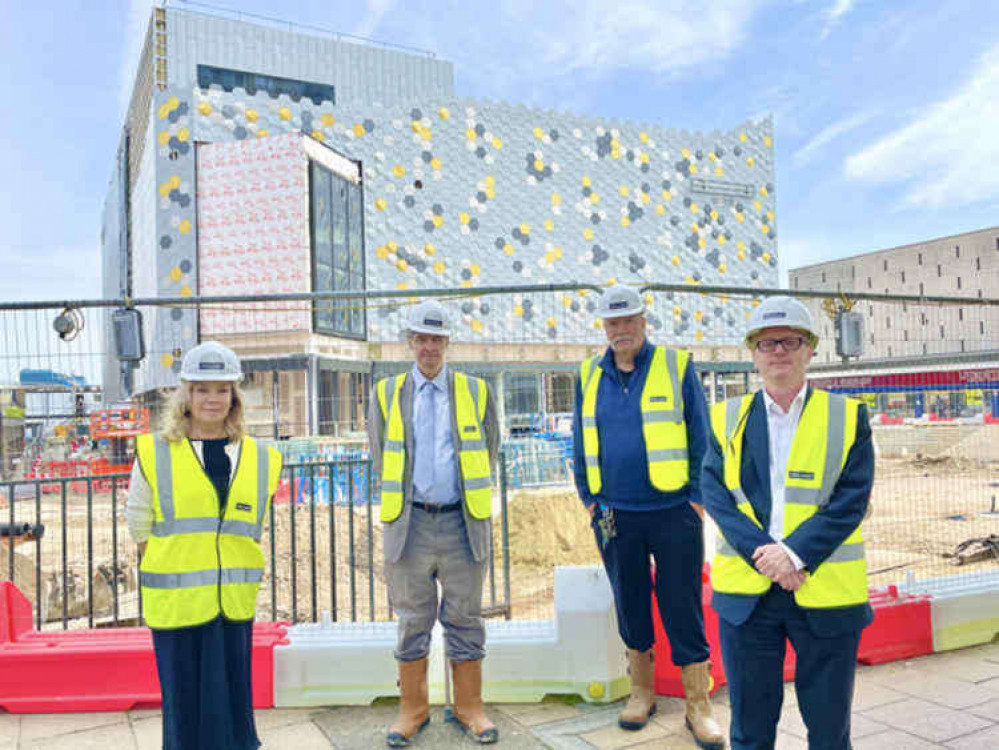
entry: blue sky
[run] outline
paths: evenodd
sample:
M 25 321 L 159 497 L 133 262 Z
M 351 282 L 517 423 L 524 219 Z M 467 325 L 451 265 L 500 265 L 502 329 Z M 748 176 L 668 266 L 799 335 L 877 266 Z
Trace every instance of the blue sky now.
M 228 3 L 218 5 L 430 50 L 455 63 L 457 93 L 690 129 L 731 128 L 748 118 L 774 115 L 776 136 L 778 240 L 782 269 L 999 224 L 999 5 L 989 2 L 818 0 L 613 0 L 560 0 L 420 1 L 372 0 L 351 2 L 252 0 Z M 0 0 L 0 87 L 6 104 L 0 120 L 0 257 L 0 300 L 91 298 L 100 296 L 99 251 L 100 213 L 151 2 L 147 0 L 32 3 Z

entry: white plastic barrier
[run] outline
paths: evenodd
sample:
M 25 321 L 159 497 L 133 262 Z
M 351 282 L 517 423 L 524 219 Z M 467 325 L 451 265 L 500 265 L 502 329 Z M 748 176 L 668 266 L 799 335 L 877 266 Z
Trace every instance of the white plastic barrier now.
M 625 650 L 617 632 L 612 592 L 602 566 L 558 566 L 555 571 L 555 595 L 556 617 L 554 621 L 487 621 L 487 654 L 483 669 L 483 696 L 489 702 L 538 702 L 547 694 L 577 694 L 589 701 L 602 703 L 615 700 L 631 691 Z
M 395 661 L 392 654 L 396 641 L 396 623 L 338 623 L 326 626 L 318 624 L 298 625 L 288 628 L 289 645 L 276 645 L 274 652 L 274 687 L 275 707 L 327 705 L 367 705 L 380 696 L 397 694 Z
M 537 702 L 547 694 L 577 694 L 592 702 L 610 702 L 627 694 L 630 689 L 625 652 L 617 633 L 611 588 L 601 566 L 559 566 L 555 573 L 555 621 L 488 621 L 483 678 L 483 698 L 490 702 Z M 379 697 L 398 695 L 396 667 L 393 655 L 398 627 L 393 623 L 339 623 L 290 627 L 287 644 L 274 647 L 274 691 L 276 707 L 327 705 L 367 705 Z M 444 703 L 444 665 L 442 632 L 438 624 L 432 635 L 428 678 L 431 703 Z
M 938 652 L 991 642 L 999 632 L 999 573 L 988 572 L 969 575 L 958 575 L 918 581 L 909 580 L 903 587 L 907 593 L 930 594 L 934 652 Z

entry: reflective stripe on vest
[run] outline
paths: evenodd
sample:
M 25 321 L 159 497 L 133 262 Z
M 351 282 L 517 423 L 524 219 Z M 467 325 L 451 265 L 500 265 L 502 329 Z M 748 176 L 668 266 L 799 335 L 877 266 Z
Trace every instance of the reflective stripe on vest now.
M 385 428 L 385 437 L 383 445 L 380 502 L 380 518 L 383 522 L 395 519 L 401 512 L 403 501 L 403 479 L 405 463 L 405 433 L 401 416 L 400 397 L 401 391 L 406 375 L 402 374 L 378 381 L 376 392 Z
M 231 620 L 250 620 L 255 614 L 257 591 L 263 576 L 264 558 L 259 542 L 269 501 L 275 491 L 281 470 L 281 455 L 272 449 L 261 447 L 251 438 L 243 437 L 236 470 L 229 489 L 225 512 L 221 517 L 218 494 L 189 441 L 169 442 L 158 436 L 144 435 L 137 439 L 136 454 L 153 494 L 154 524 L 139 570 L 145 617 L 149 627 L 169 629 L 209 622 L 221 613 Z
M 855 439 L 859 401 L 813 389 L 800 417 L 794 436 L 786 470 L 785 487 L 784 538 L 828 503 Z M 795 594 L 796 603 L 805 608 L 831 608 L 855 605 L 868 601 L 867 572 L 863 539 L 859 525 L 814 572 L 807 573 L 805 582 Z M 758 526 L 762 527 L 741 487 L 740 473 L 744 432 L 753 394 L 713 405 L 711 409 L 711 428 L 723 451 L 725 485 L 735 499 L 737 508 Z M 721 593 L 760 595 L 770 588 L 771 582 L 742 558 L 723 536 L 719 534 L 719 543 L 711 571 L 712 589 Z
M 687 436 L 681 386 L 690 353 L 658 346 L 653 351 L 641 397 L 642 430 L 646 449 L 649 475 L 652 486 L 661 491 L 675 491 L 687 484 L 689 476 Z M 583 361 L 580 367 L 580 385 L 582 396 L 582 414 L 583 446 L 588 486 L 591 494 L 600 494 L 602 487 L 599 435 L 596 413 L 598 393 L 602 370 L 599 364 L 600 357 L 594 357 Z
M 486 410 L 488 391 L 484 380 L 455 371 L 453 380 L 452 409 L 458 434 L 453 436 L 456 448 L 465 506 L 472 517 L 481 520 L 491 517 L 492 503 L 491 467 L 483 424 Z M 402 421 L 400 395 L 408 373 L 384 379 L 377 383 L 376 393 L 385 427 L 382 454 L 381 498 L 380 519 L 384 522 L 394 521 L 402 513 L 404 476 L 407 457 L 405 451 L 405 426 Z

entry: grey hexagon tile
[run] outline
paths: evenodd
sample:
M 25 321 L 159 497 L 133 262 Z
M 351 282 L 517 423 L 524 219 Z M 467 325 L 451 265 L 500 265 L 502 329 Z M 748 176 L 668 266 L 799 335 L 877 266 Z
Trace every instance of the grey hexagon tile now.
M 747 301 L 707 299 L 695 293 L 698 283 L 769 287 L 778 283 L 772 122 L 745 123 L 728 131 L 692 132 L 469 99 L 391 107 L 354 103 L 338 106 L 213 89 L 163 91 L 156 98 L 151 137 L 156 145 L 156 264 L 160 295 L 182 295 L 198 288 L 194 143 L 259 139 L 281 133 L 300 132 L 363 165 L 367 289 L 474 288 L 485 286 L 574 282 L 590 284 L 665 282 L 690 285 L 692 292 L 649 296 L 651 327 L 679 345 L 700 343 L 739 327 L 749 309 Z M 569 291 L 562 295 L 514 295 L 476 299 L 458 314 L 459 336 L 475 341 L 519 340 L 597 342 L 602 338 L 588 309 L 591 299 Z M 194 340 L 193 311 L 183 310 L 179 319 L 164 313 L 153 324 L 163 351 L 181 350 Z M 394 340 L 401 311 L 369 316 L 369 339 Z M 713 194 L 704 192 L 702 180 L 714 181 Z M 172 357 L 164 354 L 160 366 L 169 370 Z M 718 195 L 719 185 L 732 194 Z

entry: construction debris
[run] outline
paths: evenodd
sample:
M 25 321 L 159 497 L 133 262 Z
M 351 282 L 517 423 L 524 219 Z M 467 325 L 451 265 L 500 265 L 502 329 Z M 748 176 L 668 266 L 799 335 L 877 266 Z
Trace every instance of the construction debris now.
M 992 560 L 999 562 L 999 535 L 992 534 L 986 537 L 968 539 L 958 544 L 953 553 L 944 553 L 942 557 L 949 558 L 952 565 L 959 566 L 969 563 Z

